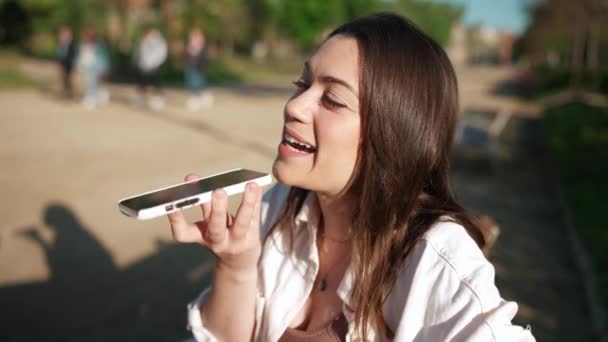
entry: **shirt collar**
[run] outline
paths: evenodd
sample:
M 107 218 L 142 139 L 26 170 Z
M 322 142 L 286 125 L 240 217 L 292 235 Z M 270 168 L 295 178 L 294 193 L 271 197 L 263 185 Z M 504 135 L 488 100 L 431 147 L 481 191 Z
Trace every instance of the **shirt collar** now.
M 305 223 L 314 228 L 315 233 L 318 226 L 320 217 L 320 209 L 318 201 L 316 194 L 312 191 L 308 191 L 305 198 L 301 208 L 295 218 L 296 224 Z

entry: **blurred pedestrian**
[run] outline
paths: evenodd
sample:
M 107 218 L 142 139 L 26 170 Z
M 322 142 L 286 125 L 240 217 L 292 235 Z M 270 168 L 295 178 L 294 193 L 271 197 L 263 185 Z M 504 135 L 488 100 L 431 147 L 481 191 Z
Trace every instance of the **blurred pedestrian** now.
M 136 47 L 134 54 L 135 65 L 137 69 L 138 85 L 140 96 L 143 100 L 148 102 L 149 107 L 155 110 L 161 110 L 164 106 L 164 100 L 162 95 L 159 76 L 160 68 L 167 58 L 168 50 L 166 41 L 158 29 L 151 28 L 146 30 L 142 38 Z M 152 94 L 148 97 L 147 95 L 149 88 L 154 88 Z
M 66 26 L 62 26 L 59 31 L 58 36 L 58 47 L 57 56 L 60 68 L 62 84 L 62 95 L 66 98 L 71 98 L 73 95 L 73 89 L 71 77 L 72 77 L 72 72 L 76 55 L 76 45 L 73 38 L 72 28 Z
M 82 40 L 79 48 L 77 60 L 77 66 L 84 80 L 85 86 L 85 94 L 83 100 L 83 105 L 88 109 L 93 109 L 98 103 L 107 103 L 109 100 L 109 92 L 99 89 L 100 80 L 109 69 L 109 59 L 106 47 L 97 37 L 95 30 L 89 26 L 83 30 Z
M 193 28 L 190 32 L 188 38 L 185 54 L 186 59 L 185 64 L 185 75 L 186 85 L 190 93 L 187 103 L 187 107 L 189 111 L 197 111 L 203 108 L 207 108 L 213 105 L 213 96 L 207 89 L 207 75 L 208 60 L 206 52 L 206 40 L 202 31 L 198 28 Z

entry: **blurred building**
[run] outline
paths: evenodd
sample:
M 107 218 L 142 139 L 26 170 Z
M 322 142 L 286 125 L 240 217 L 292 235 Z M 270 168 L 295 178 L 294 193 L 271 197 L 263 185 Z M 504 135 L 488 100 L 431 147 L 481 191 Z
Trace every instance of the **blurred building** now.
M 465 27 L 461 22 L 457 22 L 453 27 L 450 33 L 450 37 L 448 45 L 446 51 L 452 63 L 456 66 L 462 65 L 466 63 L 468 59 L 467 32 Z
M 481 26 L 476 26 L 468 30 L 467 35 L 467 43 L 469 51 L 469 62 L 474 63 L 509 64 L 513 62 L 513 47 L 518 38 L 516 34 L 506 31 L 497 30 L 493 28 Z

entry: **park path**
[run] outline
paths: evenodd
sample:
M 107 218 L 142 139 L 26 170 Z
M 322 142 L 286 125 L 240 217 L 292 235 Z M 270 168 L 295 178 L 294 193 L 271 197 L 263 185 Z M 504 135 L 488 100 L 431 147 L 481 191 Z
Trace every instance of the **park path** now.
M 153 113 L 127 104 L 132 88 L 124 85 L 111 87 L 114 103 L 87 112 L 77 103 L 58 101 L 49 90 L 6 90 L 0 92 L 0 163 L 4 166 L 0 178 L 0 216 L 0 319 L 3 323 L 0 340 L 133 340 L 164 341 L 185 338 L 185 305 L 208 281 L 212 258 L 198 247 L 173 244 L 167 224 L 163 219 L 140 222 L 123 217 L 117 212 L 116 201 L 124 196 L 179 181 L 188 171 L 206 174 L 240 166 L 269 172 L 280 133 L 282 107 L 290 90 L 286 79 L 283 86 L 241 86 L 214 88 L 216 104 L 212 109 L 192 115 L 183 109 L 185 93 L 172 89 L 167 90 L 167 109 Z M 491 116 L 504 107 L 514 114 L 505 126 L 497 148 L 463 142 L 455 148 L 453 174 L 456 191 L 463 203 L 477 212 L 494 216 L 502 230 L 491 259 L 495 266 L 498 286 L 504 298 L 519 302 L 518 324 L 530 324 L 538 341 L 589 341 L 589 326 L 579 278 L 570 253 L 553 178 L 555 172 L 547 162 L 538 120 L 540 113 L 537 105 L 495 94 L 498 85 L 513 75 L 512 68 L 459 68 L 464 116 L 487 109 Z M 55 71 L 45 64 L 30 63 L 20 67 L 32 74 L 52 78 Z M 192 208 L 187 215 L 197 215 Z

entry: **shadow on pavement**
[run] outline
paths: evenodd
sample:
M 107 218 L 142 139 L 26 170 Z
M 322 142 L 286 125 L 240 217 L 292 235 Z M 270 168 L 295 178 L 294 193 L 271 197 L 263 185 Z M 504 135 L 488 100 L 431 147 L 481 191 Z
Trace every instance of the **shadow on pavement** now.
M 43 214 L 45 225 L 54 232 L 53 242 L 46 242 L 40 233 L 41 227 L 26 227 L 19 230 L 19 235 L 37 244 L 45 253 L 50 274 L 49 281 L 27 283 L 0 287 L 0 319 L 2 325 L 0 340 L 5 341 L 119 341 L 176 341 L 187 337 L 186 322 L 186 305 L 209 283 L 212 257 L 199 246 L 178 244 L 159 241 L 157 252 L 123 269 L 117 268 L 109 252 L 99 243 L 68 206 L 60 203 L 50 203 Z

